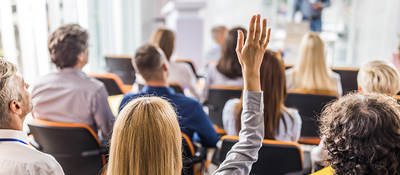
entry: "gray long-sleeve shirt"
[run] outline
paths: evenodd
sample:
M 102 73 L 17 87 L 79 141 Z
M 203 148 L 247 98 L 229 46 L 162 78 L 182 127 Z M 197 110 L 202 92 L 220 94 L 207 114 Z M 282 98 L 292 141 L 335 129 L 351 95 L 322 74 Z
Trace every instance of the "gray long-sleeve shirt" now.
M 262 145 L 262 141 L 264 137 L 264 128 L 263 107 L 264 109 L 262 98 L 263 100 L 263 92 L 253 92 L 243 91 L 243 106 L 241 126 L 241 130 L 239 134 L 239 142 L 234 145 L 227 155 L 226 158 L 220 166 L 214 173 L 216 175 L 223 175 L 227 174 L 232 175 L 240 175 L 249 174 L 251 170 L 252 164 L 257 161 L 258 157 L 258 152 Z

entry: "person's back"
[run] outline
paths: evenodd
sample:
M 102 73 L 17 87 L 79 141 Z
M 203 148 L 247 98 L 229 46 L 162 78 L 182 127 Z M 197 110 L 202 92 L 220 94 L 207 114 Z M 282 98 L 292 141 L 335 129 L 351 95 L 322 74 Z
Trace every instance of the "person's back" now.
M 94 106 L 95 102 L 93 100 L 104 98 L 103 96 L 109 96 L 104 92 L 105 88 L 103 83 L 87 75 L 79 69 L 65 68 L 58 71 L 44 76 L 32 87 L 32 100 L 35 105 L 35 108 L 32 112 L 34 117 L 39 119 L 59 122 L 74 123 L 78 123 L 88 125 L 95 131 L 100 130 L 99 125 L 104 126 L 110 129 L 112 128 L 112 123 L 102 123 L 101 119 L 97 120 L 93 114 L 100 112 L 108 113 L 107 109 L 99 109 Z
M 298 89 L 318 91 L 330 91 L 335 92 L 339 95 L 343 95 L 340 75 L 328 69 L 326 63 L 324 52 L 324 44 L 320 38 L 317 33 L 309 33 L 304 36 L 300 45 L 300 50 L 298 62 L 293 68 L 287 70 L 286 73 L 287 89 Z
M 106 141 L 109 138 L 114 121 L 114 116 L 111 111 L 107 100 L 108 94 L 103 84 L 99 81 L 89 77 L 81 70 L 88 63 L 88 34 L 85 29 L 76 24 L 71 24 L 60 27 L 50 35 L 48 44 L 51 60 L 58 68 L 57 72 L 51 73 L 41 78 L 34 86 L 32 90 L 32 100 L 35 106 L 33 113 L 34 118 L 58 122 L 77 123 L 89 125 L 95 131 L 101 130 L 101 135 Z
M 64 174 L 62 169 L 58 162 L 50 155 L 40 152 L 33 147 L 29 145 L 27 134 L 22 131 L 22 126 L 26 116 L 32 109 L 32 106 L 29 92 L 26 90 L 29 86 L 23 79 L 23 78 L 16 74 L 17 69 L 13 64 L 0 57 L 0 174 L 13 174 L 36 175 L 62 175 Z
M 18 174 L 41 175 L 59 175 L 63 174 L 61 166 L 57 162 L 53 157 L 47 154 L 40 152 L 28 144 L 29 143 L 26 134 L 21 131 L 9 130 L 0 129 L 0 174 Z M 11 139 L 6 144 L 5 140 L 7 139 Z M 14 139 L 18 139 L 18 141 L 10 141 Z
M 264 97 L 264 111 L 265 139 L 273 139 L 283 141 L 288 141 L 297 142 L 300 136 L 301 126 L 301 118 L 297 110 L 285 107 L 284 104 L 284 100 L 286 96 L 286 90 L 285 71 L 283 61 L 276 55 L 278 54 L 268 50 L 264 55 L 260 70 L 261 78 L 260 82 L 262 91 L 265 93 L 270 95 Z M 226 104 L 223 110 L 223 122 L 224 128 L 227 132 L 228 135 L 238 135 L 241 128 L 240 123 L 242 108 L 242 104 L 241 100 L 235 99 L 231 99 Z
M 133 64 L 146 82 L 146 86 L 137 94 L 126 94 L 123 99 L 120 105 L 120 111 L 123 110 L 124 106 L 132 100 L 138 97 L 152 95 L 163 97 L 171 102 L 176 109 L 179 117 L 179 123 L 181 127 L 181 131 L 188 135 L 191 138 L 197 133 L 203 146 L 208 147 L 215 147 L 218 140 L 218 135 L 214 129 L 207 115 L 204 111 L 201 104 L 194 99 L 184 96 L 184 95 L 175 93 L 173 89 L 168 87 L 167 79 L 169 72 L 169 68 L 167 65 L 167 60 L 160 49 L 152 45 L 144 45 L 138 49 L 132 62 Z
M 240 27 L 236 27 L 228 31 L 228 34 L 225 40 L 223 47 L 222 56 L 218 61 L 216 65 L 209 64 L 207 71 L 206 80 L 203 91 L 201 101 L 203 102 L 207 100 L 208 96 L 208 92 L 211 86 L 214 85 L 243 86 L 243 81 L 242 77 L 240 64 L 237 57 L 235 53 L 236 46 L 236 42 L 238 37 L 238 31 L 242 31 L 246 34 L 246 29 Z

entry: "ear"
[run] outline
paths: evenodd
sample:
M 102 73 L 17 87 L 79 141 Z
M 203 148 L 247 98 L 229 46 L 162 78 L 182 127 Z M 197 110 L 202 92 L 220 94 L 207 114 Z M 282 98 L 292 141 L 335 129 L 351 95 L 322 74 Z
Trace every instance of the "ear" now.
M 78 54 L 77 59 L 78 57 L 78 62 L 84 62 L 85 56 L 85 52 L 82 52 Z
M 168 71 L 168 66 L 165 64 L 167 63 L 163 63 L 162 67 L 163 71 L 169 72 Z
M 22 115 L 22 107 L 21 103 L 15 100 L 12 100 L 9 105 L 9 107 L 11 112 L 16 114 L 18 115 Z
M 361 93 L 362 93 L 362 89 L 359 85 L 358 87 L 358 92 Z

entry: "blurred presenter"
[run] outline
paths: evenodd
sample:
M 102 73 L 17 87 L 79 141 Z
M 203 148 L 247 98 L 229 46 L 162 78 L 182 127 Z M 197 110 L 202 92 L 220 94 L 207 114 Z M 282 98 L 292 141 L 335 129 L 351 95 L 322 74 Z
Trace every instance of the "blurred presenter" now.
M 322 22 L 321 18 L 322 10 L 327 7 L 329 7 L 331 3 L 330 0 L 295 0 L 295 12 L 300 11 L 302 11 L 301 12 L 303 16 L 303 21 L 309 21 L 311 31 L 317 32 L 321 32 L 322 30 Z

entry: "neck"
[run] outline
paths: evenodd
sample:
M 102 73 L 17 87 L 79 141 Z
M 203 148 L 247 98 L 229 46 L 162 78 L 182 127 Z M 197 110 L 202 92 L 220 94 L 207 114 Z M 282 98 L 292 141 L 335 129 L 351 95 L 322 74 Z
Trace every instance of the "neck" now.
M 13 116 L 8 126 L 8 127 L 2 129 L 6 129 L 19 130 L 21 131 L 22 130 L 23 120 L 22 118 L 21 120 L 21 118 L 17 116 Z
M 151 81 L 146 81 L 146 83 L 148 86 L 163 87 L 167 87 L 169 86 L 167 82 L 168 81 L 163 80 L 163 81 L 156 80 L 158 81 L 149 80 Z
M 85 66 L 81 64 L 76 64 L 76 65 L 72 67 L 75 69 L 80 69 L 80 70 Z

